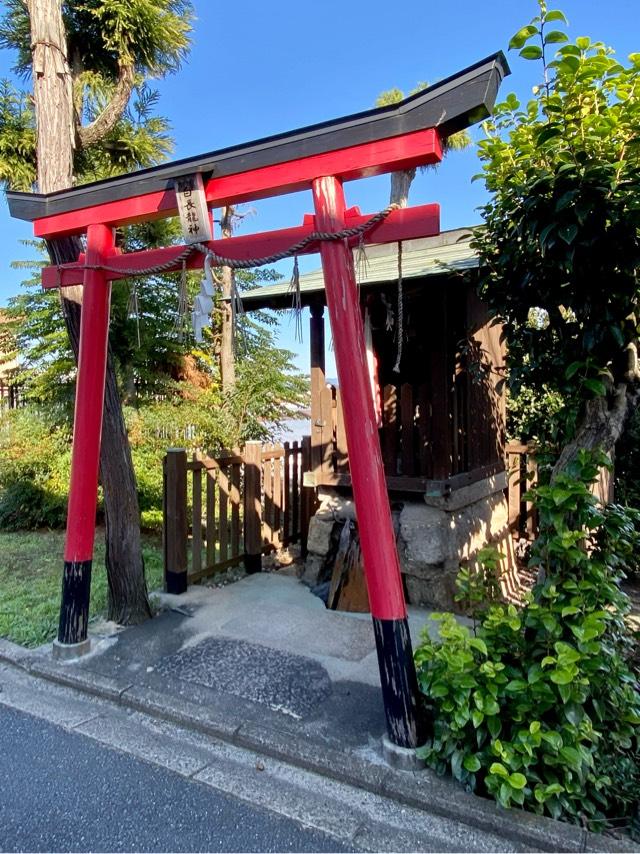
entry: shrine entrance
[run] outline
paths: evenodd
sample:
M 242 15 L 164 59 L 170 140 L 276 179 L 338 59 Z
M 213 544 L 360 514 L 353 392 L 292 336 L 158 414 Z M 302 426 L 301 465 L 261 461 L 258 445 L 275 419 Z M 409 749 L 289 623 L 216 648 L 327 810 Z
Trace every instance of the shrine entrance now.
M 396 104 L 126 175 L 46 195 L 12 192 L 7 194 L 11 215 L 34 223 L 34 236 L 52 241 L 70 235 L 86 235 L 86 251 L 76 262 L 43 269 L 44 288 L 84 285 L 71 473 L 58 651 L 80 653 L 88 649 L 88 615 L 109 320 L 111 282 L 118 279 L 209 265 L 247 268 L 306 253 L 320 252 L 341 395 L 350 470 L 378 657 L 390 749 L 412 751 L 424 741 L 425 723 L 419 716 L 416 679 L 404 597 L 367 366 L 363 324 L 358 299 L 352 249 L 358 245 L 397 242 L 439 234 L 439 206 L 434 204 L 364 215 L 347 205 L 343 185 L 350 180 L 439 163 L 444 138 L 488 116 L 508 67 L 502 54 L 496 54 Z M 219 240 L 213 238 L 211 209 L 298 191 L 310 190 L 314 213 L 298 227 Z M 186 245 L 122 254 L 114 246 L 115 227 L 173 216 L 180 213 Z M 186 586 L 186 573 L 175 573 L 168 584 L 176 593 Z

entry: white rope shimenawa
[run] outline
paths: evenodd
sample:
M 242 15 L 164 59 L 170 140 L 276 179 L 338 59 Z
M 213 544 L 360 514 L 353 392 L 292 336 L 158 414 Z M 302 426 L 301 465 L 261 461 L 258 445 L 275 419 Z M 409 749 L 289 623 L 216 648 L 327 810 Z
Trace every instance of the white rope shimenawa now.
M 398 204 L 390 204 L 360 225 L 346 228 L 336 232 L 313 232 L 301 240 L 286 249 L 267 256 L 242 260 L 225 257 L 217 254 L 208 246 L 202 243 L 194 243 L 187 246 L 176 256 L 170 260 L 144 269 L 130 269 L 102 264 L 89 264 L 77 265 L 75 269 L 101 270 L 120 274 L 122 277 L 151 275 L 172 272 L 180 265 L 182 272 L 176 330 L 181 328 L 181 318 L 187 314 L 185 278 L 187 259 L 197 250 L 205 256 L 205 266 L 228 267 L 235 269 L 249 269 L 275 263 L 294 256 L 294 272 L 292 281 L 293 307 L 299 313 L 300 303 L 297 264 L 297 256 L 310 245 L 315 243 L 340 241 L 356 237 L 360 238 L 359 247 L 359 266 L 364 262 L 360 256 L 364 253 L 364 235 L 389 216 L 391 212 L 399 208 Z M 235 288 L 231 298 L 234 329 L 238 315 L 244 314 L 239 292 Z M 61 280 L 65 265 L 57 264 L 58 286 L 61 287 Z M 399 301 L 399 317 L 401 310 Z
M 299 254 L 308 246 L 315 243 L 337 241 L 363 235 L 389 216 L 392 211 L 400 207 L 395 204 L 391 204 L 373 216 L 363 224 L 335 232 L 313 232 L 289 248 L 265 257 L 242 260 L 217 255 L 207 244 L 197 243 L 186 246 L 184 250 L 172 259 L 145 269 L 131 269 L 110 266 L 106 264 L 89 264 L 77 265 L 74 269 L 102 270 L 121 274 L 123 277 L 149 275 L 172 271 L 175 267 L 188 259 L 195 250 L 211 258 L 215 266 L 226 266 L 235 269 L 248 269 L 274 263 Z M 57 265 L 59 284 L 66 265 Z

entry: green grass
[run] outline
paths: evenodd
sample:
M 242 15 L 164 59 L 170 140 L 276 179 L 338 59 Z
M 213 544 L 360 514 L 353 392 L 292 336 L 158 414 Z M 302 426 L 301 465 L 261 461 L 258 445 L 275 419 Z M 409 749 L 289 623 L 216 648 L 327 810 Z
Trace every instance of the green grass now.
M 0 636 L 27 647 L 34 647 L 52 640 L 57 633 L 60 599 L 64 531 L 37 531 L 33 532 L 0 533 Z M 107 615 L 107 582 L 104 564 L 104 531 L 97 530 L 91 588 L 90 619 Z M 149 591 L 159 588 L 162 584 L 162 551 L 159 536 L 143 535 L 143 550 Z

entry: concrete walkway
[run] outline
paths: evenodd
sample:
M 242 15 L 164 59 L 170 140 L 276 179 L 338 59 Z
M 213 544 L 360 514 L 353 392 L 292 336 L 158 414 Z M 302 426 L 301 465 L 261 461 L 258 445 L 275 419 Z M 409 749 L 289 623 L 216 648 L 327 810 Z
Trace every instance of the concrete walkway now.
M 520 811 L 505 811 L 489 801 L 468 794 L 451 780 L 436 777 L 431 771 L 407 772 L 389 768 L 382 759 L 381 740 L 385 728 L 371 616 L 327 611 L 322 602 L 293 577 L 276 572 L 253 575 L 223 588 L 193 587 L 183 596 L 160 596 L 165 611 L 147 623 L 94 640 L 93 653 L 74 663 L 53 662 L 49 649 L 42 648 L 34 654 L 0 640 L 0 659 L 42 678 L 78 689 L 240 747 L 262 753 L 284 762 L 468 826 L 471 850 L 495 850 L 496 837 L 506 841 L 508 850 L 575 851 L 634 850 L 621 841 L 586 833 L 578 828 Z M 424 626 L 437 630 L 428 612 L 412 608 L 409 620 L 414 647 Z

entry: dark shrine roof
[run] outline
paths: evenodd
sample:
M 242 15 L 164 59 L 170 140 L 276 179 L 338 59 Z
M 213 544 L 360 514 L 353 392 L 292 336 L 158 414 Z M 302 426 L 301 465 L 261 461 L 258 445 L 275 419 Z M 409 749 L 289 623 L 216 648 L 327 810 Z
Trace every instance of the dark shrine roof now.
M 510 71 L 504 55 L 499 52 L 395 104 L 362 112 L 197 156 L 168 163 L 46 195 L 11 191 L 7 195 L 11 216 L 29 221 L 168 189 L 178 177 L 200 172 L 205 179 L 241 173 L 246 171 L 405 134 L 431 127 L 437 128 L 442 136 L 446 137 L 487 117 L 492 110 L 500 83 Z

